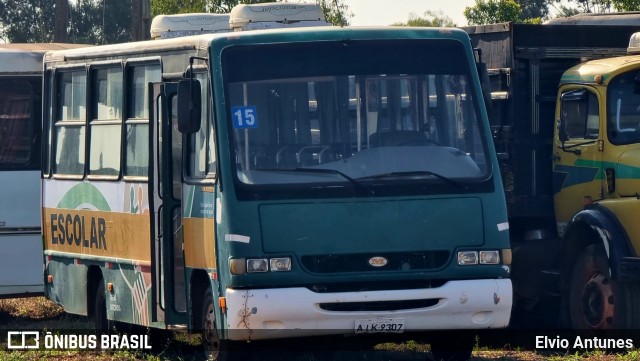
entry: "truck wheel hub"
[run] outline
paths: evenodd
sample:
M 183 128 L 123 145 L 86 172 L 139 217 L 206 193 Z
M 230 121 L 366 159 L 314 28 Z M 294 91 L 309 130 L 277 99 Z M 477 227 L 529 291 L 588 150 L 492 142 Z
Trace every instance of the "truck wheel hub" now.
M 582 298 L 582 306 L 586 322 L 592 327 L 600 329 L 604 328 L 608 328 L 612 325 L 614 308 L 613 299 L 613 293 L 611 288 L 611 284 L 608 278 L 597 272 L 584 286 Z

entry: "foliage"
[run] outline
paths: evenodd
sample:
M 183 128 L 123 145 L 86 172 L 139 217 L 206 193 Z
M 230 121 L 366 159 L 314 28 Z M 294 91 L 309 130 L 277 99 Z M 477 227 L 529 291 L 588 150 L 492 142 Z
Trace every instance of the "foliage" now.
M 322 8 L 325 18 L 325 20 L 334 25 L 339 26 L 348 26 L 353 15 L 349 10 L 349 8 L 344 2 L 344 0 L 317 0 L 317 2 Z
M 504 22 L 514 22 L 519 20 L 522 13 L 522 10 L 519 4 L 513 0 L 476 0 L 475 6 L 464 8 L 464 15 L 467 19 L 469 25 L 473 25 L 490 24 Z
M 640 1 L 636 0 L 612 0 L 612 3 L 614 7 L 617 11 L 640 11 Z
M 441 11 L 436 11 L 428 10 L 424 12 L 423 17 L 418 16 L 416 13 L 410 13 L 407 23 L 397 23 L 391 24 L 394 26 L 406 26 L 429 27 L 455 27 L 456 25 L 451 18 L 447 16 Z
M 97 44 L 123 42 L 130 41 L 129 29 L 131 24 L 130 5 L 128 1 L 116 0 L 77 0 L 69 5 L 69 24 L 67 29 L 70 41 L 77 43 Z M 3 25 L 0 31 L 0 35 L 10 42 L 50 42 L 54 40 L 55 15 L 55 1 L 47 0 L 14 0 L 10 1 L 0 1 L 0 21 Z
M 537 18 L 540 20 L 548 17 L 549 13 L 548 0 L 514 0 L 521 6 L 522 12 L 520 18 L 522 20 L 525 22 L 530 23 Z
M 521 19 L 521 23 L 539 25 L 543 23 L 543 19 L 538 17 L 539 18 L 529 18 L 522 20 Z
M 70 7 L 70 18 L 69 39 L 73 42 L 77 43 L 96 44 L 103 44 L 127 42 L 131 40 L 130 32 L 131 24 L 131 10 L 129 1 L 115 0 L 76 0 Z
M 51 42 L 53 39 L 54 20 L 55 6 L 54 1 L 48 0 L 12 0 L 10 1 L 0 1 L 0 21 L 3 25 L 0 30 L 0 35 L 10 42 Z
M 558 16 L 570 16 L 582 13 L 592 13 L 609 12 L 613 10 L 612 3 L 621 2 L 637 2 L 637 0 L 564 0 L 548 0 L 549 4 L 557 9 Z

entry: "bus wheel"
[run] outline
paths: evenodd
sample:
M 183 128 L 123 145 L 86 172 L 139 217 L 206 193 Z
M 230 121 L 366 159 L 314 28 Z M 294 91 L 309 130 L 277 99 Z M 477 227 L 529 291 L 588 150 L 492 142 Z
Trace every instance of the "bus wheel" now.
M 96 288 L 96 291 L 94 299 L 94 317 L 95 327 L 96 331 L 100 334 L 108 333 L 110 329 L 111 325 L 107 317 L 106 303 L 104 281 L 100 279 Z
M 569 312 L 569 318 L 573 329 L 609 329 L 613 327 L 616 308 L 616 295 L 614 295 L 614 287 L 610 278 L 608 260 L 602 245 L 594 244 L 586 247 L 578 256 L 574 264 L 568 290 Z
M 430 340 L 431 353 L 435 361 L 466 361 L 470 359 L 475 342 L 475 334 L 471 332 L 463 332 L 452 333 L 446 332 L 437 336 Z
M 220 339 L 216 325 L 212 290 L 208 287 L 202 298 L 202 305 L 200 315 L 200 324 L 202 327 L 202 343 L 207 360 L 216 361 L 223 361 L 229 359 L 225 340 Z

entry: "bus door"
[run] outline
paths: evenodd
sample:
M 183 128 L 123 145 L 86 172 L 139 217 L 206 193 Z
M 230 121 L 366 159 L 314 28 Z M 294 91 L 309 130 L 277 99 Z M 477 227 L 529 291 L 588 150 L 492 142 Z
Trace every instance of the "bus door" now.
M 153 157 L 153 179 L 149 188 L 152 193 L 149 198 L 153 200 L 154 217 L 152 253 L 152 269 L 155 287 L 153 294 L 153 309 L 154 321 L 163 322 L 167 325 L 186 324 L 186 296 L 184 266 L 182 215 L 181 211 L 182 193 L 182 134 L 178 131 L 177 120 L 177 83 L 152 83 L 150 109 L 152 129 L 151 153 Z

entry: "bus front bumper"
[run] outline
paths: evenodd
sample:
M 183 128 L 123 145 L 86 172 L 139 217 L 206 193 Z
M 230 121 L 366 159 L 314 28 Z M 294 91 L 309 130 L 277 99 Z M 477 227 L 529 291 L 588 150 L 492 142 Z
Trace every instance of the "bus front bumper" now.
M 226 320 L 229 340 L 251 340 L 292 337 L 380 332 L 385 329 L 396 332 L 431 330 L 482 329 L 506 327 L 509 322 L 512 303 L 512 285 L 510 279 L 452 280 L 441 287 L 434 288 L 354 292 L 317 293 L 305 288 L 256 289 L 240 290 L 228 288 L 226 292 Z M 426 301 L 430 306 L 416 308 L 413 301 Z M 359 311 L 358 309 L 370 309 L 375 301 L 375 307 L 385 311 Z

